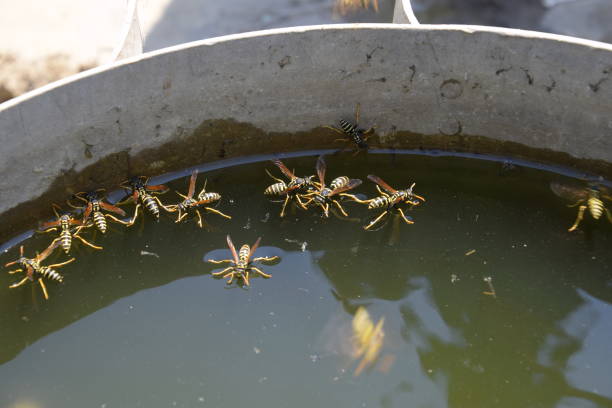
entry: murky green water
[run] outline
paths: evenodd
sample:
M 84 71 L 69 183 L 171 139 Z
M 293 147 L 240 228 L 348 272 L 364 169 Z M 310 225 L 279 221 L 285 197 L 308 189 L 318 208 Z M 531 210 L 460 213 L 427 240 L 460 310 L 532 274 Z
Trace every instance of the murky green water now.
M 224 194 L 219 209 L 235 217 L 230 221 L 208 214 L 209 230 L 200 230 L 193 221 L 175 225 L 171 215 L 156 223 L 149 217 L 128 230 L 116 224 L 105 237 L 84 234 L 105 248 L 99 252 L 80 246 L 73 251 L 78 260 L 62 269 L 64 284 L 48 283 L 50 300 L 45 302 L 37 285 L 6 289 L 17 277 L 0 274 L 0 407 L 316 407 L 612 407 L 612 226 L 603 218 L 595 222 L 588 215 L 577 232 L 567 232 L 577 212 L 549 191 L 548 182 L 565 178 L 539 170 L 520 167 L 505 172 L 499 162 L 412 155 L 362 155 L 327 155 L 328 181 L 341 174 L 365 180 L 356 191 L 373 197 L 375 188 L 365 175 L 374 172 L 393 186 L 403 187 L 414 181 L 427 202 L 408 213 L 416 223 L 410 226 L 391 220 L 379 231 L 365 232 L 362 227 L 374 213 L 351 202 L 345 206 L 354 220 L 322 219 L 317 211 L 298 211 L 279 220 L 280 204 L 267 201 L 261 191 L 271 183 L 263 168 L 279 173 L 270 162 L 260 162 L 200 173 L 198 187 L 208 178 L 208 189 Z M 224 241 L 228 232 L 237 246 L 264 237 L 258 255 L 281 255 L 281 262 L 261 267 L 272 279 L 253 278 L 249 289 L 229 288 L 209 275 L 217 269 L 203 259 L 230 257 Z M 353 313 L 363 305 L 375 320 L 385 317 L 385 339 L 381 355 L 387 367 L 378 365 L 356 377 L 347 346 Z M 314 174 L 315 156 L 284 159 L 299 175 Z M 46 246 L 50 237 L 41 235 L 25 242 L 27 255 Z M 482 294 L 489 289 L 482 278 L 491 276 L 497 297 Z M 186 191 L 187 177 L 169 183 L 175 190 Z M 0 257 L 2 264 L 17 257 L 16 247 Z M 58 250 L 49 260 L 59 262 L 67 258 Z M 167 203 L 178 198 L 173 192 L 160 197 Z

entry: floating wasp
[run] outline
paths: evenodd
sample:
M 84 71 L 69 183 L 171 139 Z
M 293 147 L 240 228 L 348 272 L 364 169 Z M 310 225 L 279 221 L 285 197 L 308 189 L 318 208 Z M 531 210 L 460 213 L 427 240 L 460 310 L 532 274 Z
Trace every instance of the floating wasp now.
M 56 231 L 59 225 L 60 231 L 59 237 L 56 240 L 65 252 L 67 255 L 69 252 L 71 247 L 72 239 L 77 238 L 83 243 L 92 248 L 100 250 L 103 248 L 102 247 L 94 245 L 79 235 L 81 230 L 86 226 L 82 222 L 73 218 L 71 214 L 65 213 L 60 216 L 55 208 L 59 209 L 59 205 L 53 204 L 52 207 L 57 219 L 56 221 L 51 221 L 41 224 L 39 230 L 43 232 L 47 232 Z M 73 226 L 77 226 L 76 230 L 73 232 L 71 228 Z
M 355 123 L 352 123 L 343 119 L 339 120 L 340 128 L 332 126 L 327 125 L 323 126 L 343 135 L 344 139 L 337 139 L 334 141 L 348 141 L 353 143 L 360 149 L 367 149 L 369 145 L 365 142 L 369 138 L 368 134 L 374 131 L 375 127 L 373 126 L 366 130 L 358 127 L 360 112 L 360 104 L 357 102 L 355 113 Z
M 234 279 L 241 280 L 246 286 L 250 286 L 250 273 L 254 272 L 265 278 L 271 278 L 272 275 L 265 273 L 258 268 L 253 266 L 253 262 L 266 261 L 266 262 L 278 260 L 279 256 L 265 257 L 258 257 L 251 260 L 261 241 L 260 236 L 251 248 L 248 244 L 244 244 L 237 253 L 229 234 L 226 238 L 229 249 L 230 249 L 233 259 L 217 260 L 210 259 L 207 261 L 216 264 L 229 263 L 233 265 L 218 272 L 212 273 L 212 276 L 222 276 L 222 278 L 229 278 L 226 284 L 230 285 Z
M 24 247 L 20 246 L 20 258 L 4 265 L 7 267 L 18 263 L 22 268 L 7 272 L 12 274 L 25 271 L 25 277 L 20 281 L 9 286 L 11 289 L 21 286 L 27 282 L 37 280 L 41 287 L 45 300 L 49 298 L 46 286 L 42 278 L 46 278 L 60 282 L 63 282 L 63 277 L 53 269 L 67 264 L 73 262 L 76 258 L 72 258 L 67 261 L 61 263 L 44 266 L 40 265 L 41 262 L 49 256 L 58 245 L 57 240 L 54 240 L 41 254 L 37 254 L 35 258 L 28 258 L 24 257 Z
M 143 176 L 134 176 L 125 181 L 120 184 L 120 187 L 130 191 L 131 196 L 130 198 L 136 203 L 140 203 L 157 219 L 159 219 L 160 207 L 166 209 L 159 198 L 149 193 L 162 194 L 169 190 L 167 186 L 163 185 L 148 185 L 149 177 Z M 137 217 L 135 212 L 134 219 Z
M 198 208 L 199 206 L 220 200 L 221 195 L 215 192 L 206 192 L 206 180 L 203 188 L 198 195 L 197 200 L 193 198 L 195 192 L 195 188 L 198 171 L 194 170 L 190 178 L 189 187 L 187 196 L 177 192 L 177 194 L 184 199 L 181 203 L 174 205 L 169 205 L 165 206 L 165 209 L 170 212 L 178 212 L 176 223 L 180 222 L 187 216 L 190 209 L 194 209 L 198 217 L 198 225 L 201 229 L 203 226 L 202 217 Z M 210 207 L 202 207 L 206 210 L 217 214 L 228 219 L 232 217 Z
M 363 228 L 368 230 L 378 223 L 386 215 L 392 210 L 395 209 L 399 212 L 403 220 L 408 224 L 413 224 L 414 222 L 407 218 L 402 209 L 398 205 L 402 203 L 410 204 L 412 206 L 418 205 L 426 199 L 413 193 L 414 183 L 407 189 L 397 190 L 390 186 L 379 177 L 374 175 L 368 175 L 368 179 L 376 183 L 376 187 L 381 195 L 375 198 L 367 200 L 360 200 L 355 198 L 355 201 L 368 204 L 368 209 L 374 209 L 383 208 L 386 210 Z M 381 186 L 385 191 L 381 190 Z
M 279 217 L 284 217 L 287 204 L 291 198 L 295 198 L 299 206 L 303 209 L 307 208 L 303 203 L 298 193 L 301 192 L 307 192 L 312 190 L 318 188 L 317 183 L 313 181 L 314 176 L 302 177 L 298 177 L 283 164 L 280 160 L 277 159 L 272 161 L 290 181 L 288 183 L 275 177 L 266 170 L 266 171 L 270 177 L 277 181 L 277 183 L 271 185 L 264 190 L 264 195 L 286 195 L 281 212 Z
M 604 186 L 593 184 L 585 187 L 559 182 L 551 182 L 550 187 L 553 192 L 558 196 L 570 200 L 576 200 L 576 202 L 568 207 L 579 206 L 577 216 L 575 222 L 568 230 L 569 232 L 574 231 L 578 227 L 584 216 L 584 212 L 588 208 L 590 214 L 596 221 L 605 212 L 607 218 L 612 224 L 612 213 L 606 208 L 602 198 L 608 201 L 612 201 L 612 191 Z
M 323 156 L 319 156 L 316 166 L 317 173 L 319 180 L 319 185 L 316 191 L 314 191 L 301 195 L 309 200 L 304 204 L 307 206 L 314 203 L 321 207 L 325 217 L 329 217 L 329 208 L 332 203 L 339 209 L 344 216 L 349 216 L 348 215 L 338 200 L 331 198 L 338 194 L 357 200 L 359 200 L 353 195 L 343 193 L 360 185 L 362 181 L 358 179 L 350 179 L 345 176 L 341 176 L 334 179 L 331 183 L 329 188 L 325 186 L 325 181 L 326 165 Z
M 126 225 L 131 226 L 136 218 L 138 210 L 138 205 L 132 220 L 128 222 L 119 219 L 111 214 L 102 212 L 102 209 L 113 212 L 124 217 L 126 214 L 122 209 L 108 203 L 104 202 L 100 196 L 100 194 L 106 190 L 102 189 L 88 192 L 81 192 L 74 194 L 74 197 L 86 203 L 86 206 L 74 206 L 68 199 L 67 204 L 73 208 L 80 209 L 84 209 L 82 224 L 86 225 L 90 215 L 93 217 L 93 223 L 100 232 L 105 233 L 107 228 L 107 217 L 114 221 Z

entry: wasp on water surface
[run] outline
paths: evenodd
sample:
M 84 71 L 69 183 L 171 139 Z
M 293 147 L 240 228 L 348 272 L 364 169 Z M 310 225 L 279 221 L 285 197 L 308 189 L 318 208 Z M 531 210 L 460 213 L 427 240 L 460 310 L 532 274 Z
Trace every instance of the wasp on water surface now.
M 163 194 L 170 189 L 164 185 L 148 185 L 149 177 L 143 176 L 134 176 L 125 181 L 120 184 L 120 187 L 130 192 L 130 198 L 137 204 L 141 204 L 157 219 L 159 219 L 160 207 L 166 209 L 166 207 L 162 204 L 160 198 L 152 195 L 153 194 Z M 135 220 L 138 207 L 138 205 L 133 218 Z
M 290 181 L 286 183 L 284 180 L 274 177 L 270 172 L 266 171 L 270 177 L 278 182 L 269 186 L 264 191 L 264 195 L 285 195 L 285 198 L 280 215 L 281 218 L 284 217 L 286 207 L 290 199 L 294 198 L 298 204 L 302 209 L 308 209 L 301 200 L 299 193 L 309 192 L 318 188 L 318 184 L 314 180 L 313 182 L 314 176 L 302 177 L 298 177 L 283 164 L 280 160 L 277 159 L 272 161 Z
M 60 233 L 54 242 L 57 241 L 67 255 L 70 250 L 73 238 L 77 238 L 83 243 L 88 246 L 95 249 L 101 250 L 102 248 L 91 243 L 79 235 L 81 231 L 85 226 L 82 221 L 76 220 L 70 213 L 65 213 L 60 216 L 57 211 L 60 207 L 54 203 L 52 207 L 57 219 L 55 221 L 51 221 L 41 224 L 39 228 L 39 232 L 48 232 L 57 231 L 59 226 Z M 76 226 L 74 230 L 71 227 Z
M 195 192 L 195 188 L 198 171 L 194 170 L 191 175 L 189 185 L 187 196 L 177 192 L 178 195 L 183 198 L 182 202 L 178 204 L 165 206 L 165 209 L 170 212 L 178 212 L 177 223 L 183 220 L 188 214 L 189 210 L 194 209 L 198 219 L 197 224 L 201 229 L 203 226 L 202 217 L 198 207 L 220 200 L 221 196 L 219 193 L 213 192 L 206 192 L 206 180 L 203 188 L 198 195 L 196 200 L 193 197 Z M 211 207 L 202 207 L 207 211 L 215 213 L 227 219 L 231 219 L 231 216 L 225 214 Z
M 425 201 L 425 198 L 414 193 L 413 190 L 415 182 L 407 189 L 397 190 L 390 186 L 379 177 L 374 175 L 368 175 L 368 178 L 375 183 L 380 196 L 367 200 L 354 199 L 359 203 L 368 204 L 368 209 L 373 209 L 384 208 L 385 210 L 377 217 L 366 226 L 364 227 L 365 231 L 370 229 L 379 222 L 392 210 L 397 210 L 400 214 L 404 222 L 408 224 L 413 224 L 414 222 L 410 220 L 398 205 L 404 203 L 415 206 Z
M 358 153 L 360 149 L 368 149 L 367 139 L 371 136 L 367 135 L 371 133 L 375 130 L 374 125 L 368 129 L 359 128 L 360 104 L 357 103 L 355 111 L 355 122 L 352 123 L 343 119 L 339 120 L 340 129 L 333 126 L 326 125 L 322 127 L 328 128 L 344 136 L 344 138 L 334 140 L 337 141 L 351 142 L 356 145 L 358 149 L 356 153 Z
M 229 234 L 226 238 L 229 249 L 230 249 L 233 259 L 217 260 L 210 259 L 206 261 L 217 264 L 226 263 L 231 263 L 232 265 L 218 272 L 212 273 L 212 276 L 225 278 L 229 278 L 226 284 L 230 285 L 235 278 L 238 281 L 242 281 L 244 285 L 250 286 L 250 274 L 253 272 L 265 278 L 271 278 L 271 275 L 265 273 L 258 268 L 253 266 L 253 262 L 266 261 L 266 262 L 278 260 L 279 256 L 252 258 L 261 241 L 261 236 L 251 247 L 247 244 L 243 245 L 237 253 Z
M 44 266 L 39 264 L 49 256 L 58 245 L 58 241 L 54 240 L 42 253 L 37 254 L 35 258 L 28 258 L 24 257 L 24 247 L 20 246 L 20 258 L 4 265 L 8 267 L 17 263 L 21 268 L 9 271 L 7 273 L 12 274 L 25 271 L 25 277 L 20 281 L 9 286 L 12 289 L 23 285 L 28 281 L 38 281 L 43 292 L 45 299 L 49 298 L 46 286 L 42 278 L 46 278 L 60 282 L 63 282 L 63 277 L 53 269 L 73 262 L 76 258 L 72 258 L 67 261 L 61 263 Z
M 579 206 L 577 216 L 575 222 L 568 230 L 570 232 L 576 230 L 583 218 L 586 208 L 594 219 L 598 220 L 604 212 L 609 222 L 612 223 L 612 213 L 606 208 L 602 198 L 608 201 L 612 201 L 612 190 L 602 185 L 592 184 L 585 187 L 567 183 L 555 182 L 550 182 L 550 189 L 559 197 L 574 201 L 569 207 Z
M 316 166 L 316 169 L 319 180 L 319 185 L 316 190 L 302 195 L 302 197 L 308 199 L 304 204 L 307 206 L 313 203 L 321 207 L 325 217 L 329 217 L 330 204 L 334 204 L 346 218 L 348 215 L 338 200 L 331 197 L 339 194 L 352 199 L 358 200 L 354 195 L 343 193 L 360 185 L 362 181 L 358 179 L 350 179 L 344 175 L 336 178 L 331 182 L 329 187 L 326 187 L 325 182 L 326 164 L 323 156 L 319 156 Z
M 132 225 L 137 215 L 138 209 L 138 205 L 137 207 L 134 216 L 131 221 L 124 221 L 116 217 L 109 213 L 103 213 L 102 209 L 112 212 L 125 217 L 126 213 L 122 209 L 108 203 L 104 202 L 101 196 L 104 193 L 105 189 L 98 189 L 98 190 L 87 192 L 81 192 L 74 194 L 74 197 L 84 202 L 85 206 L 76 206 L 71 203 L 70 200 L 67 201 L 68 205 L 76 209 L 84 209 L 82 222 L 86 227 L 90 214 L 93 219 L 93 223 L 100 232 L 105 233 L 107 229 L 107 218 L 119 223 L 129 226 Z

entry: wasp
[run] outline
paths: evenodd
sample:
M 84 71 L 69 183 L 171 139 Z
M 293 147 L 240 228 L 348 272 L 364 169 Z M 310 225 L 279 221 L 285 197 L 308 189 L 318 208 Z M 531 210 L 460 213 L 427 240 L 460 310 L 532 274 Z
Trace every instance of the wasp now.
M 193 198 L 195 192 L 195 188 L 198 171 L 194 170 L 191 175 L 190 179 L 188 192 L 186 196 L 178 192 L 176 193 L 184 199 L 180 204 L 165 206 L 165 209 L 170 212 L 178 212 L 176 223 L 180 222 L 187 216 L 190 209 L 194 209 L 198 217 L 198 225 L 201 229 L 203 226 L 202 217 L 198 208 L 199 206 L 220 200 L 221 196 L 219 193 L 213 192 L 206 192 L 206 180 L 203 188 L 197 196 L 197 200 Z M 210 207 L 204 207 L 204 209 L 217 214 L 228 219 L 232 217 Z
M 207 261 L 215 264 L 228 263 L 233 264 L 219 272 L 211 273 L 214 277 L 222 276 L 223 279 L 228 278 L 227 284 L 230 285 L 234 279 L 241 281 L 245 286 L 250 286 L 250 274 L 253 272 L 265 278 L 271 278 L 272 275 L 265 273 L 258 268 L 253 266 L 253 262 L 258 262 L 262 261 L 267 262 L 278 260 L 279 256 L 265 257 L 259 257 L 251 259 L 256 251 L 261 241 L 261 236 L 251 247 L 247 244 L 243 245 L 237 253 L 229 234 L 226 238 L 229 249 L 230 249 L 233 259 L 217 260 L 210 259 Z
M 352 123 L 343 119 L 339 120 L 340 129 L 333 126 L 325 125 L 324 127 L 332 130 L 344 136 L 344 138 L 335 140 L 336 142 L 341 141 L 354 143 L 358 147 L 357 154 L 360 149 L 367 149 L 368 145 L 365 141 L 370 137 L 368 134 L 372 133 L 376 128 L 373 126 L 366 130 L 366 129 L 359 128 L 360 104 L 357 103 L 355 111 L 355 122 Z
M 269 186 L 264 191 L 264 195 L 285 195 L 285 199 L 283 205 L 280 215 L 281 219 L 285 214 L 285 210 L 288 203 L 291 198 L 295 198 L 299 206 L 303 209 L 307 209 L 300 197 L 299 192 L 308 192 L 318 188 L 318 184 L 313 180 L 315 176 L 302 177 L 298 177 L 283 164 L 280 160 L 277 159 L 272 161 L 281 171 L 289 179 L 288 183 L 280 179 L 273 176 L 270 172 L 266 171 L 270 177 L 278 182 Z
M 380 196 L 367 200 L 360 200 L 355 197 L 355 201 L 368 205 L 368 209 L 373 209 L 384 208 L 385 210 L 377 217 L 367 225 L 363 229 L 368 230 L 382 220 L 384 216 L 388 214 L 392 210 L 397 210 L 400 214 L 404 222 L 408 224 L 413 224 L 414 222 L 410 220 L 398 205 L 404 203 L 415 206 L 425 201 L 425 198 L 414 193 L 413 191 L 415 184 L 414 182 L 408 189 L 397 190 L 390 186 L 378 176 L 368 174 L 368 178 L 375 183 Z
M 67 261 L 61 263 L 44 266 L 40 263 L 45 260 L 53 251 L 58 245 L 58 241 L 54 240 L 42 253 L 37 254 L 35 258 L 28 258 L 24 257 L 24 247 L 20 246 L 20 258 L 14 261 L 5 264 L 5 268 L 15 264 L 22 266 L 18 269 L 9 271 L 9 275 L 25 271 L 25 277 L 20 281 L 9 286 L 12 289 L 24 285 L 28 280 L 34 282 L 35 279 L 39 284 L 47 301 L 49 298 L 46 286 L 43 279 L 46 278 L 60 282 L 63 282 L 63 276 L 53 269 L 73 262 L 76 258 L 72 258 Z
M 143 176 L 134 176 L 125 181 L 120 184 L 120 187 L 126 190 L 129 190 L 131 195 L 128 199 L 130 198 L 136 203 L 140 203 L 157 219 L 159 219 L 160 212 L 159 207 L 166 209 L 159 198 L 150 194 L 163 194 L 170 189 L 164 185 L 148 185 L 149 177 Z M 136 217 L 135 213 L 134 220 Z
M 105 190 L 103 189 L 98 189 L 98 190 L 87 192 L 81 192 L 74 194 L 74 197 L 86 203 L 85 206 L 76 206 L 71 203 L 70 200 L 67 201 L 68 205 L 77 209 L 84 209 L 82 224 L 86 225 L 90 215 L 93 217 L 93 223 L 100 232 L 105 233 L 107 228 L 107 217 L 114 221 L 128 226 L 132 225 L 138 213 L 138 206 L 137 206 L 133 219 L 128 222 L 119 219 L 111 214 L 102 212 L 102 209 L 113 212 L 124 217 L 126 214 L 122 209 L 103 201 L 101 197 Z
M 39 231 L 46 232 L 57 231 L 59 226 L 60 234 L 56 239 L 66 254 L 68 254 L 70 250 L 73 238 L 77 238 L 83 243 L 92 248 L 100 250 L 104 248 L 94 245 L 79 235 L 81 230 L 86 226 L 81 221 L 77 220 L 69 213 L 65 213 L 60 216 L 57 211 L 60 207 L 53 203 L 52 208 L 56 216 L 57 220 L 44 223 L 39 226 Z M 72 226 L 77 226 L 76 230 L 73 233 Z
M 553 192 L 558 196 L 572 201 L 576 200 L 576 202 L 568 207 L 579 206 L 577 216 L 575 222 L 568 230 L 570 232 L 576 230 L 583 218 L 586 208 L 594 219 L 598 220 L 605 211 L 608 221 L 612 222 L 612 213 L 606 208 L 602 198 L 608 201 L 612 201 L 612 191 L 604 186 L 593 184 L 585 187 L 558 182 L 551 182 L 550 187 Z
M 326 164 L 322 155 L 317 158 L 316 169 L 319 180 L 319 185 L 317 190 L 304 194 L 303 197 L 308 199 L 305 204 L 307 206 L 313 203 L 321 207 L 325 217 L 329 217 L 329 208 L 332 203 L 339 209 L 344 216 L 348 215 L 338 200 L 331 198 L 337 194 L 358 200 L 354 195 L 343 193 L 360 185 L 362 181 L 358 179 L 350 179 L 344 175 L 333 179 L 329 187 L 326 187 L 325 182 Z

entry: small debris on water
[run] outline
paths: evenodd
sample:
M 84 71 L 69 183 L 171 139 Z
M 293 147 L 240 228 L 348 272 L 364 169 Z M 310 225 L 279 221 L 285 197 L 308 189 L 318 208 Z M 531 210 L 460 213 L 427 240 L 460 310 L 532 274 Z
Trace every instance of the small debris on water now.
M 269 222 L 268 221 L 270 217 L 270 213 L 268 212 L 267 212 L 264 217 L 264 218 L 260 220 L 263 223 Z
M 261 349 L 260 349 L 257 347 L 253 347 L 253 352 L 254 350 L 255 354 L 259 354 L 261 353 Z
M 289 239 L 285 238 L 285 241 L 290 243 L 294 243 L 298 244 L 301 248 L 301 252 L 305 252 L 308 244 L 306 241 L 302 242 L 297 240 Z
M 153 256 L 157 258 L 160 258 L 159 255 L 153 252 L 145 251 L 146 250 L 141 250 L 140 253 L 141 256 Z
M 460 278 L 455 274 L 451 274 L 451 283 L 453 283 L 453 284 L 460 280 Z
M 247 220 L 247 222 L 245 226 L 243 226 L 243 229 L 247 230 L 250 229 L 251 225 L 250 224 L 250 217 L 248 217 Z
M 491 296 L 494 298 L 496 298 L 496 293 L 494 288 L 492 284 L 492 277 L 488 276 L 488 277 L 483 278 L 484 281 L 487 285 L 489 289 L 489 291 L 484 291 L 483 294 Z
M 477 252 L 476 251 L 475 249 L 474 249 L 472 249 L 468 251 L 465 254 L 465 256 L 469 256 Z

